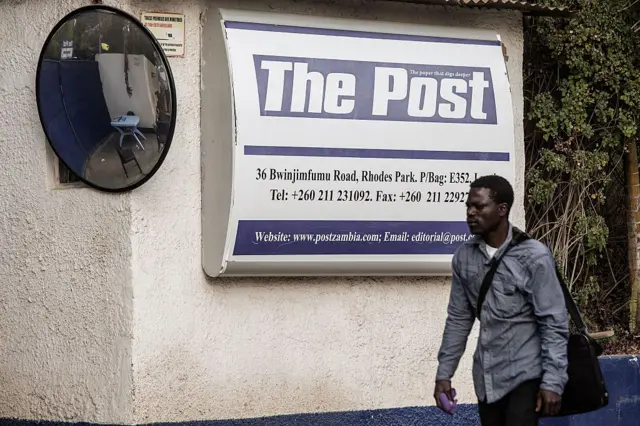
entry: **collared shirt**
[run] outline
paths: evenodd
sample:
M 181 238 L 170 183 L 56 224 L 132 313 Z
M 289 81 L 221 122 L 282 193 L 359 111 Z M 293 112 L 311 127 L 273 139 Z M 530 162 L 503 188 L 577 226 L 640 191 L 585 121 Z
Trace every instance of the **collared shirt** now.
M 555 262 L 549 249 L 537 240 L 529 239 L 510 249 L 499 264 L 492 284 L 485 298 L 480 315 L 480 333 L 473 363 L 473 377 L 476 394 L 479 400 L 491 403 L 498 401 L 525 380 L 541 379 L 541 389 L 549 390 L 561 395 L 568 379 L 567 370 L 568 317 L 563 293 L 555 272 Z M 453 277 L 446 323 L 438 358 L 437 380 L 451 380 L 466 347 L 468 337 L 475 320 L 474 314 L 481 285 L 491 260 L 482 238 L 474 237 L 458 248 L 452 260 Z M 507 239 L 494 255 L 499 258 L 512 239 L 512 229 L 510 225 Z

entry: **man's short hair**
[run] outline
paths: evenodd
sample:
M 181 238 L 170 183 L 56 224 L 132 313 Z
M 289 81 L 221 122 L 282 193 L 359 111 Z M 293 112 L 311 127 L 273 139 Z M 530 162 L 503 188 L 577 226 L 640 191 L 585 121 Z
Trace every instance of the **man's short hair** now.
M 514 201 L 514 193 L 513 188 L 509 181 L 502 177 L 497 175 L 486 175 L 478 178 L 470 184 L 470 188 L 480 189 L 481 188 L 485 188 L 489 190 L 491 199 L 498 204 L 506 203 L 507 205 L 509 213 Z

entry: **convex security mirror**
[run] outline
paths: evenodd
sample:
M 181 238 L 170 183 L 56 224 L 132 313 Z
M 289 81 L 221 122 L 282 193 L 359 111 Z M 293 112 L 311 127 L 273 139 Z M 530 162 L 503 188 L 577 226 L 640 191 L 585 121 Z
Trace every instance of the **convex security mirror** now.
M 36 93 L 40 119 L 47 138 L 54 152 L 67 168 L 86 184 L 103 191 L 118 192 L 136 188 L 151 178 L 160 167 L 170 147 L 176 120 L 176 101 L 175 86 L 168 61 L 156 39 L 136 18 L 120 10 L 101 5 L 79 8 L 66 16 L 53 28 L 42 49 L 37 70 Z

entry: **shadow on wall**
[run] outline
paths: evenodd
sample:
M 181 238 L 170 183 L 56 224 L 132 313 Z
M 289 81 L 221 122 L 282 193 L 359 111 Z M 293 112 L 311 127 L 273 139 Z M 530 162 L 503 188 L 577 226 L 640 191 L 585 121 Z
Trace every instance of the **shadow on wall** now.
M 304 426 L 396 426 L 413 425 L 436 426 L 479 426 L 476 405 L 459 406 L 455 416 L 448 416 L 435 407 L 414 407 L 379 410 L 289 415 L 263 418 L 171 423 L 154 423 L 155 426 Z M 610 403 L 608 407 L 597 412 L 572 417 L 557 419 L 545 419 L 540 426 L 638 426 L 640 415 L 640 363 L 637 356 L 602 357 L 601 363 L 610 393 Z M 6 419 L 0 419 L 0 426 L 52 425 L 62 425 L 62 422 L 49 422 Z M 89 425 L 86 423 L 73 423 L 80 426 Z

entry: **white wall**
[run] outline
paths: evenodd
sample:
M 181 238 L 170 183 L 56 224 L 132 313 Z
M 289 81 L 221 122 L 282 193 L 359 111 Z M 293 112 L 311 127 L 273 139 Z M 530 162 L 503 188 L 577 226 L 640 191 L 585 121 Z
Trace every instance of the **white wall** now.
M 83 420 L 121 423 L 262 416 L 286 413 L 362 409 L 432 404 L 431 394 L 448 293 L 447 280 L 392 278 L 240 279 L 208 280 L 202 272 L 200 246 L 200 18 L 207 19 L 206 7 L 218 5 L 307 14 L 497 28 L 503 36 L 509 55 L 508 67 L 513 90 L 517 148 L 517 170 L 524 170 L 520 16 L 516 13 L 434 8 L 396 4 L 273 0 L 267 4 L 257 0 L 217 3 L 121 0 L 122 7 L 138 16 L 140 11 L 162 10 L 186 14 L 186 57 L 170 59 L 178 93 L 178 121 L 174 141 L 163 167 L 152 180 L 129 195 L 101 194 L 88 189 L 52 190 L 51 167 L 35 104 L 35 70 L 39 50 L 50 28 L 64 13 L 88 1 L 43 2 L 30 0 L 0 2 L 0 15 L 11 24 L 0 26 L 0 95 L 12 108 L 0 108 L 0 218 L 2 225 L 0 243 L 0 399 L 0 417 Z M 455 380 L 462 402 L 474 402 L 469 363 L 476 339 L 472 339 Z M 523 224 L 523 175 L 515 185 L 519 198 L 513 215 L 517 223 Z
M 0 27 L 0 151 L 0 416 L 36 419 L 78 419 L 126 422 L 132 418 L 132 399 L 131 335 L 132 325 L 131 268 L 131 219 L 129 195 L 105 195 L 89 189 L 53 190 L 52 161 L 38 117 L 35 92 L 36 68 L 40 50 L 50 30 L 64 14 L 89 2 L 72 0 L 54 2 L 28 1 L 0 1 L 0 14 L 3 23 Z
M 155 92 L 159 90 L 158 77 L 154 77 L 158 72 L 152 62 L 143 55 L 128 55 L 129 65 L 129 82 L 133 95 L 128 96 L 124 70 L 124 55 L 119 53 L 103 53 L 96 55 L 95 59 L 98 64 L 106 105 L 112 118 L 123 115 L 127 115 L 128 111 L 132 111 L 141 119 L 137 127 L 144 128 L 154 128 L 157 120 L 157 106 L 158 98 Z
M 350 410 L 431 404 L 437 352 L 443 327 L 449 287 L 445 279 L 368 278 L 332 279 L 240 279 L 206 280 L 200 262 L 199 95 L 198 78 L 195 72 L 188 80 L 177 78 L 179 110 L 178 135 L 165 166 L 155 178 L 132 196 L 133 234 L 135 418 L 136 422 L 235 418 L 318 411 Z M 513 85 L 517 148 L 517 170 L 523 170 L 522 87 L 521 72 L 522 44 L 520 15 L 513 13 L 466 11 L 380 3 L 339 3 L 271 1 L 267 4 L 257 1 L 207 3 L 208 7 L 225 6 L 321 15 L 498 28 L 509 52 L 509 74 Z M 177 76 L 198 64 L 199 38 L 194 26 L 199 12 L 196 6 L 177 8 L 187 14 L 187 58 L 171 60 Z M 475 402 L 471 380 L 471 353 L 476 344 L 473 338 L 456 380 L 462 402 Z M 204 15 L 204 25 L 219 25 L 211 11 Z M 513 213 L 522 223 L 523 209 L 521 198 Z M 202 95 L 210 93 L 204 77 Z M 515 188 L 522 195 L 522 175 Z M 215 67 L 205 68 L 205 72 L 215 72 Z

